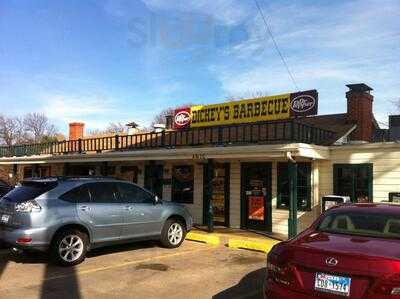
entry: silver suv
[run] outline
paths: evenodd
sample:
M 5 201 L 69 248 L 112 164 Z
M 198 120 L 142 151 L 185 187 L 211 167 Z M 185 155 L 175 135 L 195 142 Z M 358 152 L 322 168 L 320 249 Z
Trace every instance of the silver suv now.
M 36 250 L 45 251 L 49 250 L 57 262 L 63 265 L 74 265 L 83 261 L 88 250 L 94 248 L 121 242 L 127 242 L 132 240 L 159 239 L 164 247 L 173 248 L 180 246 L 192 225 L 192 217 L 186 208 L 182 205 L 161 200 L 146 190 L 134 184 L 116 179 L 100 177 L 79 177 L 75 178 L 59 177 L 52 178 L 32 179 L 24 180 L 20 185 L 0 199 L 0 240 L 13 247 L 24 250 Z

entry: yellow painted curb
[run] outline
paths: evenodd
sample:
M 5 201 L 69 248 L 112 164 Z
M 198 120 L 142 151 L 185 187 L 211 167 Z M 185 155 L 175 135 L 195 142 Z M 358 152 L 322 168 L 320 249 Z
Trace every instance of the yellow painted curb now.
M 205 234 L 189 232 L 186 236 L 186 239 L 194 241 L 206 243 L 212 245 L 219 245 L 220 243 L 220 239 L 218 236 L 209 234 Z
M 261 251 L 267 253 L 270 251 L 275 244 L 279 243 L 279 241 L 271 240 L 272 239 L 266 240 L 261 240 L 241 239 L 235 239 L 233 238 L 228 240 L 228 247 L 233 248 L 247 249 Z

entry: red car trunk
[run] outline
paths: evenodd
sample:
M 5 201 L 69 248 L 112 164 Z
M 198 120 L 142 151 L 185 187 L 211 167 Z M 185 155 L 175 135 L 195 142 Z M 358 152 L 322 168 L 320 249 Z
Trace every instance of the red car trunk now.
M 293 254 L 290 260 L 294 267 L 300 286 L 306 293 L 329 298 L 338 296 L 327 294 L 323 294 L 314 290 L 315 276 L 317 272 L 347 277 L 351 277 L 351 286 L 349 298 L 363 298 L 379 279 L 385 276 L 400 272 L 400 260 L 394 259 L 400 256 L 400 249 L 398 241 L 379 239 L 372 240 L 364 237 L 353 237 L 345 235 L 338 235 L 323 233 L 316 233 L 304 237 L 292 244 L 290 250 Z M 326 262 L 329 257 L 335 258 L 338 262 L 336 266 L 330 266 Z M 365 252 L 373 252 L 373 255 L 362 254 Z
M 332 233 L 317 231 L 315 225 L 308 230 L 304 232 L 294 239 L 277 245 L 270 254 L 268 259 L 270 276 L 276 285 L 280 285 L 285 295 L 285 289 L 314 298 L 396 298 L 400 298 L 397 293 L 391 293 L 394 288 L 400 288 L 400 240 L 396 239 L 350 235 L 351 234 Z M 349 294 L 332 294 L 325 291 L 316 290 L 316 273 L 331 275 L 351 279 Z M 266 287 L 268 291 L 268 280 Z

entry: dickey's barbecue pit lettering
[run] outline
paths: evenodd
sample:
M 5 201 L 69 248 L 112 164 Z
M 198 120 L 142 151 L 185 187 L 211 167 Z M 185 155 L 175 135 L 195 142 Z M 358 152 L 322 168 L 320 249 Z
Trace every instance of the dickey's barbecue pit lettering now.
M 290 94 L 273 97 L 255 99 L 229 103 L 201 106 L 197 106 L 191 107 L 191 122 L 190 127 L 194 127 L 240 123 L 253 122 L 286 118 L 288 118 L 290 114 Z
M 176 110 L 175 113 L 175 128 L 197 127 L 225 125 L 243 123 L 247 123 L 285 119 L 295 116 L 313 115 L 317 113 L 317 105 L 318 95 L 316 90 L 312 90 L 302 92 L 285 94 L 224 103 L 219 104 L 203 105 L 194 106 Z M 184 122 L 182 122 L 182 117 L 184 113 L 186 117 Z M 191 119 L 186 119 L 189 114 Z

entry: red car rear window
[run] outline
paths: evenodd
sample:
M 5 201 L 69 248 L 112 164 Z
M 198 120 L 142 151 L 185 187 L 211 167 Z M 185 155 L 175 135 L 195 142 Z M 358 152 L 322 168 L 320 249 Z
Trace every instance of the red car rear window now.
M 344 212 L 336 211 L 338 212 L 327 214 L 326 216 L 321 222 L 318 228 L 318 230 L 326 232 L 363 236 L 400 239 L 400 216 L 394 214 L 384 213 L 351 212 Z

